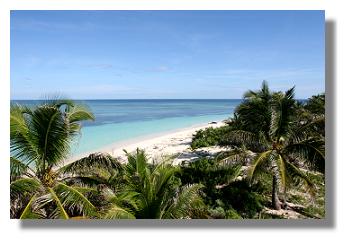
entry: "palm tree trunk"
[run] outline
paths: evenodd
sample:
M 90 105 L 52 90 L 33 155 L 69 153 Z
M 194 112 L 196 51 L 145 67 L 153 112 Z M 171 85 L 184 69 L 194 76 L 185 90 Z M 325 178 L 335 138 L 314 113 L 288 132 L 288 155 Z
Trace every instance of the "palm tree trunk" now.
M 277 210 L 280 210 L 281 208 L 281 204 L 278 198 L 278 184 L 277 177 L 274 173 L 273 177 L 272 188 L 272 207 Z

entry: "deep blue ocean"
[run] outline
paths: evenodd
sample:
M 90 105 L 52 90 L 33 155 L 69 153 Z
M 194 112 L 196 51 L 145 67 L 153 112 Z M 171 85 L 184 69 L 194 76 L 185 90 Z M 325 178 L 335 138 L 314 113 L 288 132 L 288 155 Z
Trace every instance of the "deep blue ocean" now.
M 83 154 L 87 152 L 94 151 L 112 144 L 126 140 L 137 139 L 137 138 L 179 129 L 205 123 L 226 119 L 233 115 L 234 108 L 242 101 L 240 99 L 200 100 L 185 99 L 177 100 L 170 100 L 157 99 L 153 100 L 78 100 L 77 103 L 82 103 L 88 106 L 94 114 L 96 119 L 92 122 L 84 122 L 81 135 L 72 146 L 72 156 Z M 42 101 L 36 100 L 23 100 L 17 101 L 11 101 L 31 106 L 42 103 Z

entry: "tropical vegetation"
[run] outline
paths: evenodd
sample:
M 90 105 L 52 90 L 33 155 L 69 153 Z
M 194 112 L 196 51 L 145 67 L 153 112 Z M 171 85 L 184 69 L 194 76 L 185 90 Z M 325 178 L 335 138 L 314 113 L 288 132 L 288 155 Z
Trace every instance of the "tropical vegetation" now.
M 72 142 L 78 139 L 83 121 L 94 120 L 94 116 L 88 107 L 71 100 L 57 99 L 30 107 L 17 104 L 11 104 L 10 123 L 10 166 L 11 218 L 27 219 L 42 218 L 79 219 L 83 218 L 106 219 L 183 219 L 204 218 L 221 219 L 264 218 L 290 218 L 290 214 L 299 218 L 323 218 L 325 214 L 325 94 L 316 95 L 306 100 L 295 100 L 295 88 L 293 87 L 284 92 L 272 92 L 265 80 L 260 90 L 246 92 L 240 105 L 236 107 L 233 117 L 226 120 L 226 126 L 201 130 L 194 135 L 191 145 L 192 150 L 214 146 L 223 148 L 221 152 L 213 156 L 204 156 L 193 161 L 185 161 L 178 165 L 172 165 L 173 156 L 158 160 L 148 158 L 147 152 L 138 149 L 134 152 L 125 152 L 127 160 L 123 163 L 108 154 L 96 153 L 68 163 Z

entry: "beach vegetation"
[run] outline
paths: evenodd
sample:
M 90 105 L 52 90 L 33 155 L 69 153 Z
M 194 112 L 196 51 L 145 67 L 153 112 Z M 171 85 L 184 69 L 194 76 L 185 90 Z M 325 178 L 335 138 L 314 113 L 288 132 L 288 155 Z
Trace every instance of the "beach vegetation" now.
M 320 127 L 324 127 L 324 116 L 311 116 L 307 121 L 302 117 L 298 116 L 298 109 L 297 102 L 294 98 L 294 87 L 283 93 L 279 92 L 271 93 L 266 82 L 263 82 L 261 90 L 257 91 L 248 91 L 244 96 L 244 101 L 235 109 L 236 117 L 241 128 L 229 132 L 228 138 L 230 137 L 233 145 L 242 145 L 246 148 L 257 153 L 249 170 L 248 176 L 252 182 L 259 180 L 259 174 L 269 172 L 272 176 L 272 181 L 271 204 L 274 209 L 281 209 L 281 205 L 286 208 L 286 200 L 287 188 L 302 182 L 306 185 L 312 194 L 314 185 L 306 169 L 311 170 L 315 170 L 323 173 L 325 161 L 324 154 L 324 136 L 319 132 Z M 279 192 L 282 194 L 283 204 L 280 203 Z M 311 103 L 308 102 L 305 106 Z
M 203 147 L 215 146 L 223 144 L 223 140 L 224 136 L 228 133 L 231 128 L 232 127 L 226 126 L 221 126 L 223 127 L 219 127 L 215 128 L 211 127 L 197 131 L 193 136 L 191 144 L 191 149 L 195 149 Z
M 295 100 L 295 87 L 283 92 L 272 92 L 265 80 L 258 91 L 249 90 L 245 93 L 242 102 L 236 108 L 232 117 L 227 120 L 225 126 L 200 130 L 192 136 L 191 150 L 203 147 L 223 148 L 221 152 L 213 155 L 200 156 L 194 161 L 184 161 L 179 165 L 172 165 L 173 157 L 149 158 L 144 150 L 137 149 L 134 153 L 125 151 L 126 159 L 124 163 L 108 154 L 94 153 L 68 163 L 64 162 L 69 156 L 72 143 L 81 133 L 82 122 L 95 119 L 88 107 L 70 100 L 62 99 L 49 100 L 32 107 L 16 104 L 11 104 L 10 117 L 10 191 L 11 203 L 10 214 L 11 218 L 27 219 L 41 218 L 80 219 L 90 218 L 99 219 L 193 219 L 197 218 L 230 219 L 255 218 L 260 219 L 289 217 L 283 211 L 292 211 L 301 218 L 325 218 L 325 94 L 314 95 L 307 100 Z
M 143 150 L 138 149 L 133 153 L 126 152 L 127 158 L 127 163 L 123 165 L 123 173 L 122 180 L 110 196 L 111 202 L 110 208 L 106 210 L 105 218 L 119 218 L 120 210 L 127 211 L 128 215 L 140 219 L 169 219 L 198 218 L 203 217 L 202 209 L 204 205 L 201 195 L 202 185 L 193 183 L 191 184 L 181 184 L 180 180 L 176 175 L 180 168 L 171 165 L 169 161 L 165 160 L 158 162 L 149 163 L 147 156 Z
M 60 167 L 60 163 L 65 159 L 69 152 L 70 144 L 74 138 L 79 134 L 81 126 L 81 122 L 85 120 L 93 120 L 94 116 L 87 108 L 76 104 L 70 100 L 52 100 L 32 108 L 20 105 L 12 105 L 10 113 L 10 133 L 11 151 L 10 166 L 11 180 L 10 184 L 11 202 L 11 218 L 61 218 L 66 219 L 78 216 L 95 216 L 95 207 L 88 199 L 87 194 L 91 189 L 78 185 L 72 185 L 68 184 L 64 173 Z

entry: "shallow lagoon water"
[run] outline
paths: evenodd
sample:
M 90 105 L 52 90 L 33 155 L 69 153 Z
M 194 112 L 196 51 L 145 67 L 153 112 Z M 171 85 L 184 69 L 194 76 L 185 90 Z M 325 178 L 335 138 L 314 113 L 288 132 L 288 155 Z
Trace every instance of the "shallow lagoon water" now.
M 195 100 L 191 99 L 185 100 L 159 100 L 155 99 L 153 100 L 83 100 L 76 101 L 86 105 L 91 109 L 95 116 L 95 121 L 91 122 L 84 122 L 81 134 L 72 145 L 71 155 L 74 156 L 95 151 L 113 144 L 127 140 L 135 139 L 155 134 L 164 133 L 201 124 L 205 124 L 211 121 L 220 121 L 232 116 L 234 108 L 242 101 L 238 99 L 227 100 Z M 12 101 L 26 104 L 32 106 L 41 102 L 32 100 L 30 101 Z

